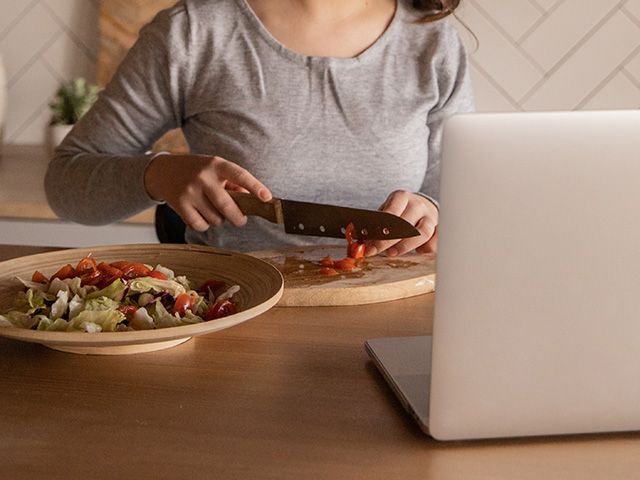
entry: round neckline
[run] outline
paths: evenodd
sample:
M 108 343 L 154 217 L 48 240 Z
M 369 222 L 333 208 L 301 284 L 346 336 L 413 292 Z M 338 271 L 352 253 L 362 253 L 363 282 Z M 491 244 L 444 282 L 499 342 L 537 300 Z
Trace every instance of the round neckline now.
M 371 56 L 384 47 L 396 26 L 399 21 L 400 5 L 400 1 L 396 0 L 396 6 L 395 11 L 391 20 L 380 36 L 367 48 L 355 57 L 310 56 L 294 51 L 283 44 L 272 35 L 253 10 L 246 0 L 237 0 L 237 4 L 259 34 L 269 45 L 274 50 L 278 53 L 291 60 L 306 64 L 315 63 L 327 64 L 325 63 L 340 64 L 359 63 Z

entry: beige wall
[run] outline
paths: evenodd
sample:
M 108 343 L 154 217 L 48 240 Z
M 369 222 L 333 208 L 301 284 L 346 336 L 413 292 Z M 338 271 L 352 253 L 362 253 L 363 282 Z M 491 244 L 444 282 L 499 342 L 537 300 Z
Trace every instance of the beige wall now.
M 640 108 L 640 0 L 464 0 L 459 16 L 478 37 L 480 45 L 477 51 L 469 34 L 460 29 L 471 50 L 472 72 L 479 111 L 499 111 L 567 109 Z M 43 142 L 44 125 L 48 122 L 47 105 L 62 80 L 81 75 L 95 81 L 98 44 L 97 22 L 100 0 L 0 0 L 0 49 L 7 69 L 9 97 L 5 136 L 5 143 L 30 144 Z

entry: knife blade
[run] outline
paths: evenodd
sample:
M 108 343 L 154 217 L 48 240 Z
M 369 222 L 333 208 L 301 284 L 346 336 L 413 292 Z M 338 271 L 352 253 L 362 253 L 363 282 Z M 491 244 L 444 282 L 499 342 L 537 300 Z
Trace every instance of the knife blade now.
M 346 227 L 352 222 L 359 240 L 381 240 L 407 238 L 420 235 L 419 231 L 410 223 L 398 216 L 385 212 L 282 199 L 273 197 L 270 201 L 264 202 L 250 194 L 229 190 L 228 192 L 245 215 L 259 216 L 273 223 L 284 224 L 286 233 L 304 235 L 339 238 L 344 238 Z

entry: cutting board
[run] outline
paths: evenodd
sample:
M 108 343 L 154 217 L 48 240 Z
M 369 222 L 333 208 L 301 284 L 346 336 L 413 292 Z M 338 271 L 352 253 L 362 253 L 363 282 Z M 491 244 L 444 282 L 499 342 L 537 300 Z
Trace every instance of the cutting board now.
M 277 306 L 336 306 L 369 304 L 400 299 L 432 292 L 435 288 L 435 255 L 407 254 L 397 257 L 389 257 L 382 255 L 360 259 L 357 271 L 340 271 L 339 275 L 320 275 L 320 261 L 328 255 L 334 260 L 346 258 L 346 245 L 326 246 L 288 247 L 251 253 L 251 255 L 271 263 L 281 272 L 284 278 L 284 293 Z

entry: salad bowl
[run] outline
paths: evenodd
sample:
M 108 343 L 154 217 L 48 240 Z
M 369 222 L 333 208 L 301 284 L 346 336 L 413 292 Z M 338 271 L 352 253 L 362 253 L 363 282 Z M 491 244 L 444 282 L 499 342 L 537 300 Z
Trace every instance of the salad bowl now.
M 275 305 L 282 296 L 284 283 L 281 273 L 268 263 L 248 255 L 204 246 L 161 244 L 138 244 L 69 249 L 31 255 L 0 262 L 0 314 L 7 312 L 12 306 L 15 298 L 24 287 L 17 277 L 28 281 L 36 270 L 48 277 L 57 272 L 63 265 L 76 263 L 89 255 L 97 261 L 108 263 L 122 261 L 142 263 L 154 266 L 159 264 L 174 271 L 176 275 L 182 275 L 197 286 L 209 280 L 219 280 L 228 285 L 237 285 L 240 290 L 232 297 L 237 303 L 237 313 L 225 317 L 193 324 L 146 330 L 92 333 L 76 331 L 57 331 L 33 330 L 9 326 L 0 326 L 0 336 L 26 342 L 38 343 L 50 348 L 71 353 L 111 355 L 139 353 L 159 350 L 178 345 L 196 336 L 207 334 L 240 324 L 265 312 Z

